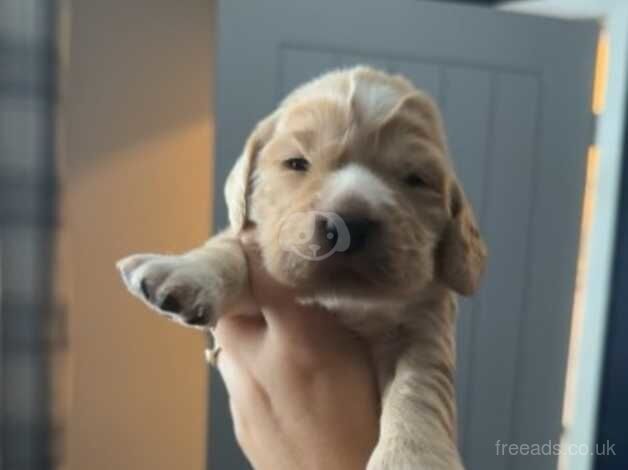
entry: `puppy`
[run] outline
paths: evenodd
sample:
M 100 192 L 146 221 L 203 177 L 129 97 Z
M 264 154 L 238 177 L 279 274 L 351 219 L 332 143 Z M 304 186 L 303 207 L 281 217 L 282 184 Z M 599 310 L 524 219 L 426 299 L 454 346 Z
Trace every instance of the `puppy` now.
M 477 288 L 485 263 L 486 249 L 480 237 L 472 210 L 452 169 L 440 116 L 432 100 L 404 78 L 363 67 L 331 72 L 296 89 L 254 129 L 228 179 L 225 191 L 231 227 L 214 237 L 202 247 L 179 256 L 137 255 L 122 260 L 118 266 L 130 291 L 167 316 L 183 324 L 204 329 L 212 327 L 224 312 L 242 313 L 251 302 L 246 261 L 241 242 L 244 232 L 256 241 L 266 271 L 278 281 L 295 288 L 302 303 L 319 305 L 334 312 L 345 324 L 367 340 L 374 356 L 382 402 L 379 441 L 370 459 L 367 470 L 459 470 L 463 468 L 456 445 L 455 366 L 454 332 L 456 307 L 455 294 L 471 295 Z

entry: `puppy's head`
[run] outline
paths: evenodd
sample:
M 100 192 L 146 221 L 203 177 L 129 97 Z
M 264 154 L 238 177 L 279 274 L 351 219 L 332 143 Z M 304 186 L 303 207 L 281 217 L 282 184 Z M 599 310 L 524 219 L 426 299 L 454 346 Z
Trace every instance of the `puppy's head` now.
M 227 181 L 226 194 L 232 228 L 237 231 L 254 225 L 267 270 L 280 281 L 307 289 L 334 292 L 348 291 L 355 295 L 374 296 L 410 296 L 431 285 L 442 284 L 465 296 L 475 291 L 484 265 L 485 252 L 472 211 L 451 167 L 439 113 L 432 101 L 403 78 L 360 67 L 330 73 L 299 88 L 289 95 L 274 113 L 259 123 L 248 140 L 243 153 Z

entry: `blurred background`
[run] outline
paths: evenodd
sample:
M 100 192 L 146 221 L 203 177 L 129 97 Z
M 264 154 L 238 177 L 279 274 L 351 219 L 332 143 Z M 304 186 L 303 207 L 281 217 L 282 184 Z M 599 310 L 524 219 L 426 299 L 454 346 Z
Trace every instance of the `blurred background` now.
M 331 68 L 363 62 L 406 75 L 433 94 L 442 107 L 456 165 L 476 208 L 493 257 L 485 285 L 476 300 L 462 302 L 459 337 L 461 445 L 469 470 L 561 469 L 566 470 L 628 469 L 628 374 L 628 319 L 623 294 L 628 285 L 628 186 L 625 182 L 626 91 L 628 84 L 628 3 L 624 0 L 421 1 L 323 0 L 319 2 L 215 0 L 0 0 L 0 468 L 8 470 L 248 469 L 233 439 L 224 390 L 218 377 L 209 375 L 203 359 L 205 337 L 159 319 L 127 294 L 114 267 L 115 260 L 134 252 L 179 252 L 198 245 L 226 221 L 221 186 L 250 128 L 292 87 Z M 561 443 L 564 453 L 539 456 L 497 455 L 495 442 L 520 444 Z M 615 455 L 598 455 L 602 443 L 614 444 Z

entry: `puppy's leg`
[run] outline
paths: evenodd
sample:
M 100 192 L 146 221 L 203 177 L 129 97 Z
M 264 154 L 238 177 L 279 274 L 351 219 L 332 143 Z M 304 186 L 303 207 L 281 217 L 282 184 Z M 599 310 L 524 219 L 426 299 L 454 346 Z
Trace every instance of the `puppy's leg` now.
M 140 254 L 128 257 L 118 262 L 118 267 L 125 283 L 131 292 L 162 314 L 184 325 L 204 329 L 215 325 L 219 315 L 225 312 L 234 312 L 250 301 L 248 271 L 245 255 L 239 240 L 224 232 L 212 238 L 203 246 L 181 255 Z
M 456 421 L 454 375 L 453 321 L 448 313 L 444 315 L 440 314 L 427 314 L 419 331 L 398 359 L 383 391 L 380 438 L 366 470 L 464 470 L 456 445 Z

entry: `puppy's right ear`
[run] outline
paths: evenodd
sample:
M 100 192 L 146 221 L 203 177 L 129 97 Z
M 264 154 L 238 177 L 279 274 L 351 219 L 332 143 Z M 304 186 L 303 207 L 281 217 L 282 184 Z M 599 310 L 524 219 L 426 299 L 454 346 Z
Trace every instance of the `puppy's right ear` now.
M 450 207 L 451 219 L 440 241 L 438 252 L 438 269 L 441 280 L 459 294 L 468 296 L 478 289 L 481 276 L 485 267 L 487 255 L 487 249 L 479 233 L 476 220 L 470 205 L 458 183 L 454 181 L 450 196 Z
M 276 112 L 258 123 L 256 127 L 247 140 L 243 152 L 232 169 L 226 181 L 225 188 L 225 199 L 227 204 L 230 226 L 236 233 L 241 231 L 249 221 L 249 197 L 251 193 L 251 189 L 253 174 L 257 159 L 260 152 L 272 137 L 277 119 Z

